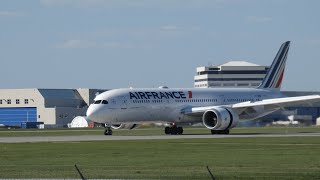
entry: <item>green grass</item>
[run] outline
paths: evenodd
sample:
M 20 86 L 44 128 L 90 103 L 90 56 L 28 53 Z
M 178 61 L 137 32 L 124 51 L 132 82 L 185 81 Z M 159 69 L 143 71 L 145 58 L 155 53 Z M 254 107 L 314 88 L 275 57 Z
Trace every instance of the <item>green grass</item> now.
M 102 135 L 105 128 L 97 128 L 91 129 L 85 128 L 83 129 L 45 129 L 41 130 L 37 129 L 16 129 L 10 130 L 4 129 L 0 129 L 0 137 L 11 137 L 34 136 L 69 136 L 92 135 Z M 249 134 L 270 133 L 290 133 L 313 132 L 320 132 L 320 127 L 311 127 L 257 127 L 235 128 L 231 130 L 231 134 Z M 114 135 L 159 135 L 164 134 L 164 127 L 159 128 L 146 128 L 130 130 L 114 130 Z M 184 134 L 210 134 L 210 131 L 204 127 L 184 127 Z
M 208 165 L 217 179 L 320 179 L 320 137 L 299 137 L 255 138 L 196 139 L 164 140 L 107 141 L 89 142 L 32 143 L 0 144 L 0 178 L 80 178 L 73 166 L 76 163 L 82 171 L 86 178 L 119 178 L 142 179 L 211 179 L 205 167 Z

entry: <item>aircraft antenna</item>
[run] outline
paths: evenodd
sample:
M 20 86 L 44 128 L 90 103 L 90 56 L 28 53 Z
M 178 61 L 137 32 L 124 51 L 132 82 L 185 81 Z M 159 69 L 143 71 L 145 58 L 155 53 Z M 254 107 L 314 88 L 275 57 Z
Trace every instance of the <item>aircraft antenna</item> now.
M 76 164 L 74 165 L 82 180 L 86 180 L 86 179 L 83 175 L 79 169 Z
M 213 180 L 215 180 L 215 178 L 211 171 L 210 170 L 208 166 L 205 167 L 207 168 L 209 175 L 210 173 L 210 175 L 212 179 Z

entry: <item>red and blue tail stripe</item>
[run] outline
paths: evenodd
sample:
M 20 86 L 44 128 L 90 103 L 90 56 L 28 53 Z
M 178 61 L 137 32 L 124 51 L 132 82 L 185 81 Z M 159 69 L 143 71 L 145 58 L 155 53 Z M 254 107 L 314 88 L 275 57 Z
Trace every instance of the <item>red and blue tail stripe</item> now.
M 288 42 L 283 43 L 278 52 L 269 70 L 264 79 L 258 88 L 263 89 L 280 89 L 282 81 L 284 74 L 286 62 L 287 57 L 290 45 L 290 41 L 286 41 Z

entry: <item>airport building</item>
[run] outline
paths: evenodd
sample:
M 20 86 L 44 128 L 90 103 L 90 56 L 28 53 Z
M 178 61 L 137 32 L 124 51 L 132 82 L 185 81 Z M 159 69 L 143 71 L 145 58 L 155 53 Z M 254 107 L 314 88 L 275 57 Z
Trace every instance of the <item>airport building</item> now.
M 312 124 L 315 124 L 317 118 L 320 117 L 320 102 L 311 104 L 304 104 L 292 106 L 285 108 L 286 111 L 292 111 L 293 113 L 294 119 L 297 120 L 301 119 L 302 120 L 307 120 L 311 121 Z M 314 95 L 320 95 L 320 92 L 302 91 L 282 91 L 283 94 L 289 97 L 301 96 Z
M 210 87 L 214 88 L 225 87 L 243 87 L 241 88 L 250 87 L 258 87 L 261 82 L 265 76 L 269 67 L 267 66 L 263 66 L 244 61 L 231 61 L 224 64 L 215 66 L 206 66 L 197 68 L 197 74 L 194 78 L 194 88 L 206 88 Z
M 21 126 L 22 123 L 31 122 L 43 122 L 46 127 L 65 127 L 69 123 L 77 116 L 85 116 L 87 108 L 94 98 L 97 93 L 100 93 L 107 90 L 87 89 L 0 89 L 0 125 L 5 126 Z

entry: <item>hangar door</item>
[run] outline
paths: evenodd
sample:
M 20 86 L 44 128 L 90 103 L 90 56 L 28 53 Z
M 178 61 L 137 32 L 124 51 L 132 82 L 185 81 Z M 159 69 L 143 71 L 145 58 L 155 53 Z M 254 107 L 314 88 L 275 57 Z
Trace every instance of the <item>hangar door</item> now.
M 0 108 L 0 125 L 13 126 L 21 126 L 21 122 L 36 122 L 37 120 L 37 111 L 36 107 L 28 107 L 24 108 Z

